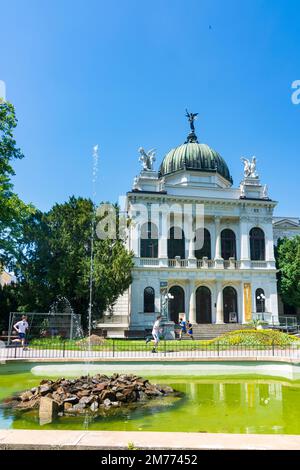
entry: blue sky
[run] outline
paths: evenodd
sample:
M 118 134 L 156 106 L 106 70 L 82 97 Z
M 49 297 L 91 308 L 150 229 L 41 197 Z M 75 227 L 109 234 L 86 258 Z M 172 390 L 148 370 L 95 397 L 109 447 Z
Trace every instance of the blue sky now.
M 111 2 L 100 0 L 54 0 L 50 2 L 39 0 L 0 0 L 0 80 L 5 80 L 8 99 L 15 104 L 19 122 L 16 137 L 27 158 L 16 163 L 15 189 L 26 202 L 31 202 L 46 211 L 56 202 L 64 202 L 71 194 L 89 196 L 92 192 L 92 146 L 99 142 L 100 160 L 97 199 L 114 201 L 131 188 L 133 178 L 139 171 L 137 147 L 157 148 L 157 165 L 169 149 L 184 142 L 188 131 L 184 108 L 200 113 L 196 125 L 199 140 L 215 148 L 225 159 L 232 173 L 235 185 L 239 185 L 242 175 L 240 157 L 256 155 L 262 182 L 268 184 L 271 197 L 279 202 L 276 215 L 300 216 L 299 203 L 300 105 L 293 105 L 291 99 L 291 83 L 300 78 L 299 29 L 300 4 L 298 0 L 150 0 L 118 0 Z

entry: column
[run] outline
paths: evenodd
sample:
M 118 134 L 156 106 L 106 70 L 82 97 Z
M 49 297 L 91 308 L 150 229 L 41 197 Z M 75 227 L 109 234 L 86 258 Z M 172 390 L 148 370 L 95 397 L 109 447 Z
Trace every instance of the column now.
M 220 217 L 215 217 L 215 242 L 216 240 L 215 249 L 215 267 L 222 268 L 224 267 L 223 262 L 223 260 L 221 254 L 221 242 L 220 223 Z
M 196 267 L 197 265 L 197 260 L 194 253 L 195 249 L 195 245 L 194 238 L 192 235 L 192 237 L 189 241 L 188 258 L 188 266 L 191 267 Z
M 196 268 L 197 264 L 197 261 L 195 255 L 195 223 L 194 214 L 193 216 L 194 211 L 193 206 L 192 207 L 188 207 L 188 211 L 185 207 L 185 233 L 189 240 L 188 241 L 188 266 L 192 268 Z M 186 221 L 188 221 L 187 227 L 186 225 Z
M 167 218 L 166 214 L 159 213 L 159 234 L 158 249 L 159 265 L 162 266 L 168 266 L 168 229 Z
M 135 225 L 137 226 L 132 227 L 131 232 L 131 248 L 134 253 L 134 254 L 137 259 L 140 255 L 140 229 L 139 225 Z
M 275 279 L 275 274 L 274 276 L 274 280 L 269 283 L 269 286 L 267 290 L 266 297 L 267 297 L 266 302 L 266 310 L 268 310 L 272 315 L 272 321 L 276 324 L 278 324 L 279 320 L 278 315 L 278 298 L 277 287 L 277 283 Z
M 248 219 L 245 217 L 241 217 L 240 220 L 240 227 L 241 259 L 241 267 L 242 269 L 251 267 L 250 256 L 249 236 L 249 232 Z
M 217 295 L 216 310 L 216 322 L 217 324 L 221 324 L 224 323 L 223 304 L 223 292 L 222 283 L 219 281 L 217 281 L 216 284 Z
M 266 220 L 267 223 L 261 228 L 264 230 L 265 236 L 265 252 L 266 258 L 265 258 L 268 263 L 268 268 L 275 268 L 274 246 L 273 235 L 273 231 L 272 220 L 271 218 Z
M 196 282 L 192 281 L 190 283 L 190 293 L 189 312 L 189 319 L 192 324 L 195 324 L 196 322 L 196 300 L 195 287 L 195 283 Z

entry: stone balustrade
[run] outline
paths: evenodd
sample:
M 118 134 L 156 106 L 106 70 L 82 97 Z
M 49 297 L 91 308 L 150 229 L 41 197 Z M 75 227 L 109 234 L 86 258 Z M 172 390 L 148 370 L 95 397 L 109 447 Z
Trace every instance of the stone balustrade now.
M 166 264 L 162 264 L 162 260 L 159 258 L 135 258 L 135 266 L 138 267 L 156 268 L 161 266 L 171 268 L 187 268 L 210 269 L 233 269 L 231 270 L 241 269 L 241 261 L 231 258 L 228 260 L 223 260 L 221 259 L 217 262 L 204 257 L 203 259 L 183 259 L 179 258 L 171 259 L 166 259 Z M 268 268 L 268 261 L 250 261 L 250 269 L 264 269 Z

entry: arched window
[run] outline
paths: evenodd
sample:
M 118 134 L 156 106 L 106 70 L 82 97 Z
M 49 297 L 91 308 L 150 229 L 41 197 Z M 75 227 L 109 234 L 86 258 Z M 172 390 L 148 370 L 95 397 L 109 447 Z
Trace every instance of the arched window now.
M 223 303 L 224 321 L 225 323 L 234 322 L 238 322 L 238 313 L 237 294 L 236 290 L 232 287 L 228 286 L 223 289 Z
M 256 301 L 256 311 L 257 313 L 261 313 L 265 312 L 265 296 L 264 291 L 262 288 L 258 288 L 255 293 Z
M 184 231 L 179 227 L 171 227 L 169 231 L 168 244 L 168 258 L 170 259 L 174 259 L 178 255 L 181 259 L 185 259 L 185 238 Z
M 197 229 L 196 231 L 196 235 L 194 240 L 195 244 L 195 256 L 197 259 L 201 259 L 204 257 L 208 257 L 206 258 L 211 259 L 211 241 L 210 232 L 205 228 L 203 229 Z
M 148 222 L 143 224 L 141 228 L 140 241 L 140 253 L 142 258 L 158 258 L 158 232 L 157 227 L 154 223 Z
M 221 255 L 224 260 L 228 260 L 230 258 L 235 258 L 236 260 L 236 240 L 235 233 L 230 229 L 223 229 L 221 233 Z
M 211 306 L 211 293 L 210 289 L 205 286 L 200 286 L 196 291 L 196 322 L 202 324 L 212 323 Z
M 250 230 L 250 254 L 251 260 L 265 260 L 265 236 L 263 230 L 257 227 L 255 227 Z
M 155 292 L 153 288 L 151 287 L 146 287 L 144 290 L 144 312 L 151 313 L 155 312 Z
M 184 313 L 185 311 L 185 294 L 183 288 L 179 286 L 174 286 L 170 288 L 169 292 L 173 297 L 173 298 L 169 303 L 169 320 L 177 323 L 179 320 L 179 314 Z

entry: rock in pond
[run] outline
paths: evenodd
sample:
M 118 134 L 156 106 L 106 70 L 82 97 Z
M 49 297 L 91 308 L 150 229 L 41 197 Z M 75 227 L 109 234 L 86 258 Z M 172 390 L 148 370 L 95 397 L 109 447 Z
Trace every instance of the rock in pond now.
M 180 396 L 180 393 L 165 385 L 160 385 L 150 384 L 147 379 L 131 374 L 114 374 L 110 377 L 104 375 L 98 374 L 92 377 L 88 376 L 84 376 L 74 379 L 68 379 L 62 378 L 55 381 L 45 379 L 40 382 L 39 386 L 23 392 L 5 401 L 5 407 L 13 407 L 22 411 L 38 409 L 40 418 L 43 422 L 50 422 L 54 417 L 66 414 L 79 414 L 89 412 L 95 414 L 106 412 L 110 410 L 133 405 L 137 406 L 153 399 L 169 396 Z

